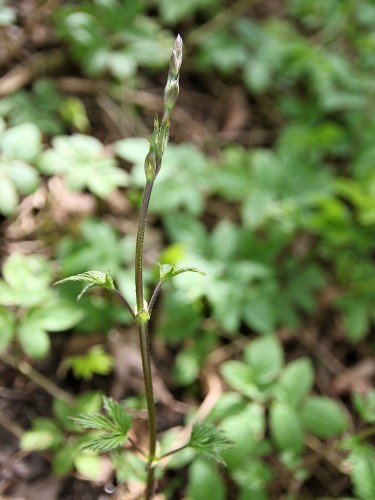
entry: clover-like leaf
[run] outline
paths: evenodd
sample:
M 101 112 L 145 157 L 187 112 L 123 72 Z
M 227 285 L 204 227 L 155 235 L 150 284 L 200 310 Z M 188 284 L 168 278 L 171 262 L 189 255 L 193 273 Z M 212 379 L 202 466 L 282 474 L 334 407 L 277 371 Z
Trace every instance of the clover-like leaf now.
M 88 271 L 83 273 L 65 278 L 54 283 L 54 285 L 61 284 L 70 281 L 80 281 L 88 283 L 77 297 L 77 301 L 91 288 L 96 286 L 104 288 L 110 290 L 115 290 L 114 282 L 109 272 L 105 273 L 98 271 Z
M 225 463 L 220 454 L 225 450 L 234 445 L 226 436 L 225 433 L 214 426 L 210 424 L 202 423 L 204 424 L 199 423 L 193 425 L 191 436 L 188 445 L 190 447 L 199 455 L 205 458 L 224 464 Z
M 160 279 L 163 283 L 164 282 L 180 274 L 187 272 L 192 272 L 200 274 L 206 277 L 206 273 L 203 272 L 197 269 L 192 267 L 186 268 L 182 268 L 178 267 L 174 264 L 167 264 L 161 265 L 163 264 L 158 263 L 160 270 Z

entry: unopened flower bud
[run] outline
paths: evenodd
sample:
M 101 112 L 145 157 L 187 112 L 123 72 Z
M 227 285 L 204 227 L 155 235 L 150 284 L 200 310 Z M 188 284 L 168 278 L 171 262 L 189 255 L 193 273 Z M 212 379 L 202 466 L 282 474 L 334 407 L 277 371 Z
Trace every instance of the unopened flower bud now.
M 175 41 L 175 42 L 172 53 L 170 63 L 170 73 L 173 78 L 177 78 L 179 73 L 180 68 L 182 63 L 182 50 L 183 44 L 182 39 L 179 34 Z
M 179 93 L 179 85 L 178 80 L 174 80 L 167 83 L 167 86 L 165 87 L 164 100 L 164 108 L 169 111 L 173 108 L 177 100 Z
M 145 158 L 145 160 L 144 167 L 147 181 L 151 182 L 155 180 L 156 174 L 156 156 L 154 151 L 149 151 Z

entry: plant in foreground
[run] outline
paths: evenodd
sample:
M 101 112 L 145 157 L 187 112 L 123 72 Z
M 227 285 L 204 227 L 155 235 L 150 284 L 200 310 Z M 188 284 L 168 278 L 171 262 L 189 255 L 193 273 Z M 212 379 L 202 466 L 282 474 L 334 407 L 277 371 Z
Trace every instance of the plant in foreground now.
M 150 499 L 153 495 L 155 467 L 160 459 L 175 453 L 187 447 L 193 448 L 197 454 L 222 462 L 221 452 L 231 444 L 224 434 L 209 424 L 194 424 L 190 438 L 186 445 L 159 456 L 156 451 L 157 436 L 156 421 L 149 341 L 148 325 L 151 313 L 160 289 L 165 281 L 183 272 L 201 272 L 194 268 L 179 268 L 175 265 L 160 265 L 160 280 L 147 304 L 144 297 L 143 270 L 143 257 L 144 241 L 149 203 L 154 183 L 162 164 L 162 160 L 169 137 L 170 115 L 179 94 L 179 73 L 182 61 L 182 38 L 177 36 L 171 56 L 167 82 L 164 93 L 164 113 L 160 124 L 157 116 L 154 121 L 154 128 L 149 140 L 149 148 L 144 164 L 146 180 L 140 212 L 136 242 L 135 263 L 135 284 L 136 304 L 135 311 L 117 289 L 110 274 L 97 271 L 89 271 L 60 280 L 57 284 L 73 281 L 81 281 L 87 283 L 78 299 L 91 287 L 99 286 L 115 294 L 130 313 L 138 328 L 140 343 L 148 415 L 149 437 L 148 453 L 143 453 L 134 442 L 134 447 L 143 454 L 146 465 L 146 480 L 145 499 Z M 85 428 L 101 430 L 102 432 L 84 445 L 88 449 L 99 452 L 107 452 L 123 446 L 128 439 L 127 435 L 131 427 L 131 419 L 124 406 L 104 397 L 105 416 L 99 413 L 81 415 L 74 421 Z

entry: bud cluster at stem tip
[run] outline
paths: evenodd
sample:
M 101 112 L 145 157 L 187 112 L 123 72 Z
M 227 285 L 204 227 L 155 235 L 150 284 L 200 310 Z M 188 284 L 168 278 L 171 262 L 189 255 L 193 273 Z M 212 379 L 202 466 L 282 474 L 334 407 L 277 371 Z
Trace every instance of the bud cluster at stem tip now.
M 155 179 L 160 169 L 164 152 L 169 138 L 169 119 L 170 113 L 174 106 L 178 97 L 179 91 L 179 74 L 182 61 L 182 49 L 183 45 L 182 38 L 178 35 L 175 41 L 171 56 L 167 81 L 164 93 L 164 112 L 162 121 L 160 125 L 157 115 L 154 121 L 154 128 L 149 140 L 149 151 L 145 159 L 144 167 L 147 181 L 152 183 Z
M 176 102 L 179 92 L 179 73 L 182 62 L 182 48 L 183 44 L 182 39 L 179 34 L 175 41 L 171 56 L 167 82 L 165 89 L 164 96 L 164 120 L 168 119 L 170 111 L 172 110 Z

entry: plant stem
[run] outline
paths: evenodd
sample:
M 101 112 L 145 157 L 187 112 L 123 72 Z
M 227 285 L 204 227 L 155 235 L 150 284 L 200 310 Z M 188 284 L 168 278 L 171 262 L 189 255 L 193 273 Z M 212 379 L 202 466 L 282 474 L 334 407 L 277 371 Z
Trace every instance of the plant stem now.
M 147 470 L 147 482 L 144 500 L 148 500 L 152 498 L 154 482 L 154 470 L 153 463 L 156 447 L 156 417 L 152 378 L 151 361 L 148 334 L 148 322 L 138 322 L 138 329 L 140 342 L 144 381 L 148 415 L 149 439 L 149 444 Z M 135 282 L 136 292 L 137 314 L 144 310 L 143 268 L 144 239 L 147 219 L 147 215 L 149 203 L 153 185 L 153 181 L 147 181 L 144 192 L 140 212 L 137 236 L 135 258 Z
M 158 295 L 160 291 L 163 284 L 163 281 L 160 281 L 155 288 L 149 303 L 149 305 L 148 307 L 150 315 L 151 315 L 152 310 Z
M 135 278 L 137 313 L 142 311 L 144 307 L 143 273 L 143 260 L 144 238 L 146 226 L 148 208 L 153 185 L 153 181 L 147 181 L 146 184 L 143 195 L 142 203 L 140 211 L 138 229 L 136 242 L 135 261 Z
M 112 289 L 114 290 L 111 290 L 118 298 L 121 302 L 126 308 L 131 315 L 134 321 L 135 319 L 135 314 L 130 305 L 123 295 L 116 289 Z
M 180 447 L 170 451 L 158 457 L 158 460 L 161 460 L 176 453 L 185 449 L 189 447 L 188 446 L 187 444 Z

